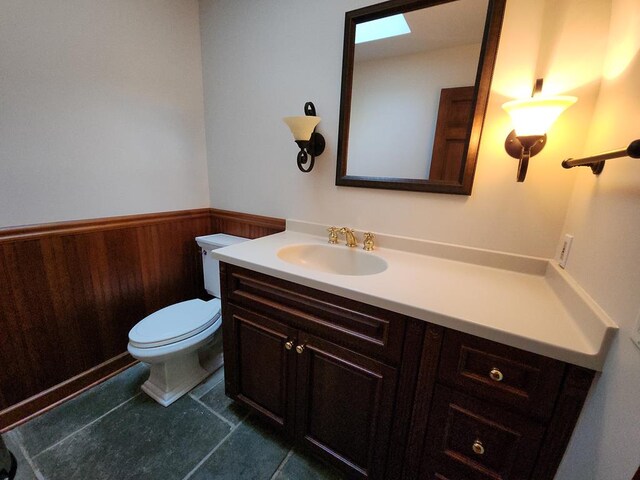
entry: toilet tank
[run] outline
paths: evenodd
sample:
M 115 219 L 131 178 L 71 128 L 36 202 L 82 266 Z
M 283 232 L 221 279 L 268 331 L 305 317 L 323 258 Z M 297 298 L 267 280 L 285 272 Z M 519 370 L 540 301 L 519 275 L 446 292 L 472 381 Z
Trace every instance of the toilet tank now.
M 246 238 L 224 234 L 212 234 L 212 235 L 196 237 L 196 241 L 202 250 L 202 257 L 205 288 L 208 293 L 218 298 L 221 296 L 220 287 L 219 262 L 210 255 L 212 250 L 239 243 L 250 240 Z

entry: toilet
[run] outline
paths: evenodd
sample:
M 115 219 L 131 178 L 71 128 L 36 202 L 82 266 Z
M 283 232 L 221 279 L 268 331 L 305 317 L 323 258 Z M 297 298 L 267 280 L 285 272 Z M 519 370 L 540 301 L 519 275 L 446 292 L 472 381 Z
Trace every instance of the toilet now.
M 210 300 L 192 299 L 168 306 L 144 318 L 129 331 L 128 351 L 135 358 L 150 365 L 150 377 L 141 387 L 143 391 L 163 406 L 167 406 L 174 402 L 198 384 L 212 372 L 205 369 L 200 362 L 203 351 L 212 345 L 214 335 L 222 324 L 220 294 L 219 262 L 209 254 L 212 250 L 246 241 L 248 239 L 224 234 L 207 235 L 195 238 L 202 251 L 204 281 L 207 292 L 215 297 Z

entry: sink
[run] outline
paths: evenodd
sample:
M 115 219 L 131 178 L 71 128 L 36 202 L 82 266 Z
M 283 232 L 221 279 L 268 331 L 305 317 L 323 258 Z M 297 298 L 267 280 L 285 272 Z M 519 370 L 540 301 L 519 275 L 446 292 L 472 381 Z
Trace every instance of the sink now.
M 314 244 L 297 244 L 283 247 L 276 252 L 279 258 L 294 265 L 321 272 L 343 275 L 371 275 L 383 272 L 387 269 L 387 261 L 375 255 L 344 246 L 337 246 Z

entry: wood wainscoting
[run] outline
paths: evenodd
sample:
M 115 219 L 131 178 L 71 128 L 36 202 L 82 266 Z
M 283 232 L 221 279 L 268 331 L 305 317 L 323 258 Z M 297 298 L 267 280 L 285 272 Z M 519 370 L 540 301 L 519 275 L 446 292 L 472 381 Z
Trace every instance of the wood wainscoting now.
M 215 233 L 226 233 L 255 238 L 284 230 L 284 220 L 213 209 L 200 209 L 67 222 L 0 229 L 0 431 L 6 430 L 117 373 L 135 362 L 125 351 L 130 328 L 143 317 L 167 305 L 192 298 L 204 296 L 200 251 L 193 237 Z
M 280 232 L 285 230 L 285 220 L 282 219 L 248 214 L 230 211 L 211 209 L 212 223 L 213 231 L 217 233 L 224 233 L 253 239 Z

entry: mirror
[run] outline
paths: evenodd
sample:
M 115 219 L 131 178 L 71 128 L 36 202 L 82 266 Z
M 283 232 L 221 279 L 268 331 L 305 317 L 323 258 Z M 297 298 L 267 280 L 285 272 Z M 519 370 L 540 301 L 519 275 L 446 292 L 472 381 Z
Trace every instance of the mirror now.
M 393 0 L 346 13 L 336 185 L 470 195 L 472 187 L 478 149 L 499 39 L 506 0 Z M 374 39 L 396 24 L 401 32 L 385 38 Z

